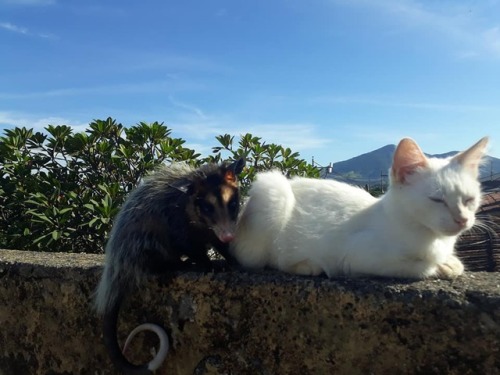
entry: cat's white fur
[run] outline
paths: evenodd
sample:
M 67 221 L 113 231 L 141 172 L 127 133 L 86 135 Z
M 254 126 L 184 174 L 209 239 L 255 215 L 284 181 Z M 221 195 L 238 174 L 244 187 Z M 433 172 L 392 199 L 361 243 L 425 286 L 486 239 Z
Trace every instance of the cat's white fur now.
M 260 173 L 249 191 L 250 198 L 242 212 L 235 240 L 230 251 L 243 266 L 254 268 L 270 267 L 296 274 L 313 275 L 324 273 L 329 276 L 343 275 L 358 276 L 368 275 L 419 278 L 434 276 L 445 278 L 453 278 L 463 273 L 464 267 L 454 253 L 455 243 L 460 234 L 472 227 L 475 222 L 475 213 L 481 202 L 481 191 L 478 179 L 479 167 L 488 142 L 486 136 L 466 151 L 448 159 L 427 158 L 413 140 L 406 138 L 400 142 L 395 152 L 390 174 L 390 189 L 380 198 L 375 198 L 362 189 L 341 182 L 297 177 L 288 179 L 278 171 Z

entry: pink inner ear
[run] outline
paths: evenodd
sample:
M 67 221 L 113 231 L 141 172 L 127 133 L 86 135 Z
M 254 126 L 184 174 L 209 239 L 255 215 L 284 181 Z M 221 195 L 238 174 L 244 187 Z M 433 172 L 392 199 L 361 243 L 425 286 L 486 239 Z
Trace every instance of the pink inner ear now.
M 393 161 L 392 170 L 393 177 L 398 181 L 404 183 L 409 175 L 413 174 L 417 168 L 428 166 L 427 159 L 417 144 L 412 140 L 408 138 L 404 138 L 399 144 L 395 152 Z
M 399 168 L 399 170 L 393 172 L 395 175 L 398 181 L 402 183 L 405 183 L 408 176 L 414 173 L 418 168 L 424 167 L 427 165 L 424 163 L 420 163 L 422 164 L 417 164 L 404 166 Z
M 479 173 L 479 167 L 481 160 L 485 153 L 486 148 L 488 143 L 488 138 L 484 137 L 479 141 L 467 150 L 460 153 L 455 156 L 453 160 L 457 162 L 472 173 L 477 176 Z

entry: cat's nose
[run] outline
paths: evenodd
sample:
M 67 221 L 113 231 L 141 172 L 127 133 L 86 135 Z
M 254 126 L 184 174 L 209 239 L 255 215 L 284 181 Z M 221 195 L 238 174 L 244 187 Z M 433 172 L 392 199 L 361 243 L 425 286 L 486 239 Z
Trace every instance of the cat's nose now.
M 468 221 L 468 219 L 466 218 L 458 218 L 453 220 L 462 228 L 466 226 Z

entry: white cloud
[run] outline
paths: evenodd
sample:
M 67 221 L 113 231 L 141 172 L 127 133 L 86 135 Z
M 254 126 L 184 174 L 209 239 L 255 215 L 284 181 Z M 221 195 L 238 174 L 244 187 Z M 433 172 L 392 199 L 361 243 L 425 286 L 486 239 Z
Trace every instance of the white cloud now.
M 197 144 L 198 146 L 203 144 L 212 146 L 216 145 L 215 137 L 219 135 L 229 134 L 235 137 L 234 141 L 236 147 L 240 136 L 249 133 L 256 137 L 260 137 L 262 142 L 279 144 L 280 145 L 291 148 L 293 152 L 300 151 L 315 150 L 327 146 L 331 141 L 328 137 L 322 136 L 319 132 L 317 127 L 311 124 L 289 123 L 249 123 L 237 119 L 233 119 L 228 122 L 226 118 L 217 120 L 212 118 L 212 119 L 187 123 L 172 123 L 172 127 L 179 136 Z
M 27 36 L 32 36 L 39 37 L 45 39 L 54 39 L 58 38 L 54 35 L 49 33 L 36 33 L 30 32 L 27 28 L 15 25 L 9 22 L 0 22 L 0 28 L 4 29 L 8 31 Z
M 83 87 L 78 87 L 55 89 L 44 91 L 39 91 L 19 93 L 0 92 L 0 99 L 9 100 L 19 100 L 39 98 L 69 96 L 110 94 L 115 95 L 149 93 L 169 92 L 182 91 L 196 91 L 204 89 L 203 85 L 187 81 L 173 82 L 169 80 L 156 80 L 152 81 L 144 81 L 140 82 L 116 84 L 99 86 Z M 184 104 L 178 103 L 179 107 Z
M 260 137 L 267 143 L 274 143 L 289 147 L 294 151 L 305 150 L 312 150 L 323 147 L 330 143 L 331 140 L 319 134 L 317 127 L 311 124 L 291 123 L 267 123 L 263 124 L 250 124 L 241 128 L 238 134 L 242 134 L 247 132 Z
M 26 28 L 14 25 L 8 22 L 1 22 L 0 24 L 0 28 L 17 33 L 25 35 L 29 35 L 28 29 Z
M 205 150 L 217 145 L 215 136 L 227 134 L 234 136 L 235 147 L 241 136 L 249 133 L 256 137 L 260 137 L 262 142 L 279 144 L 290 148 L 295 152 L 300 152 L 308 150 L 314 150 L 327 146 L 332 141 L 329 137 L 321 133 L 319 126 L 310 123 L 282 122 L 256 122 L 235 113 L 209 113 L 195 104 L 190 103 L 168 96 L 171 106 L 168 110 L 169 121 L 167 125 L 173 130 L 173 136 L 182 138 L 191 144 L 196 145 L 196 150 Z M 157 114 L 155 117 L 162 118 L 163 114 Z
M 56 116 L 39 116 L 27 114 L 10 112 L 4 111 L 0 111 L 0 129 L 7 129 L 17 127 L 25 127 L 29 129 L 33 128 L 36 131 L 45 132 L 44 128 L 50 125 L 70 125 L 75 133 L 83 131 L 88 127 L 88 124 L 80 121 Z
M 207 119 L 207 117 L 203 112 L 203 111 L 195 106 L 181 102 L 175 99 L 171 96 L 169 96 L 169 100 L 171 104 L 175 107 L 179 108 L 193 114 L 199 118 L 202 119 Z
M 0 0 L 0 4 L 5 4 L 23 6 L 42 6 L 53 5 L 57 2 L 54 0 Z

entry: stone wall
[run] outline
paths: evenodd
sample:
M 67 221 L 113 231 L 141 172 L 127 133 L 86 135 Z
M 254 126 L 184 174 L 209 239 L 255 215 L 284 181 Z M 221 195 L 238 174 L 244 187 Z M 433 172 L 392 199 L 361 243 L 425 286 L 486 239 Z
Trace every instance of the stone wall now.
M 184 273 L 175 275 L 168 281 L 153 280 L 125 304 L 120 320 L 121 341 L 135 325 L 148 321 L 162 324 L 168 332 L 172 346 L 166 361 L 159 374 L 250 374 L 496 374 L 500 373 L 500 273 L 469 273 L 453 282 L 437 280 L 406 282 L 383 279 L 331 279 L 292 276 L 275 272 L 250 273 L 232 271 L 213 274 Z M 51 374 L 114 374 L 101 339 L 100 322 L 90 308 L 91 296 L 99 277 L 102 255 L 40 253 L 0 250 L 0 375 Z M 134 342 L 132 351 L 139 353 L 135 361 L 147 360 L 150 349 L 156 344 L 154 336 L 141 335 Z

